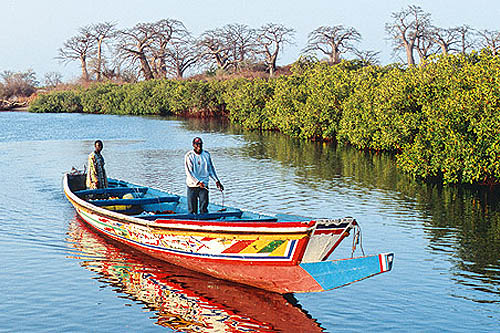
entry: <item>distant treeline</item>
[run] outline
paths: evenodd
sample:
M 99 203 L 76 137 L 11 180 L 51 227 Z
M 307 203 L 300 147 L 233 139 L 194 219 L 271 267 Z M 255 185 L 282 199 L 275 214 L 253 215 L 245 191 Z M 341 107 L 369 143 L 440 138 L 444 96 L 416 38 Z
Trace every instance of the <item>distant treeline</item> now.
M 397 65 L 385 66 L 362 66 L 356 62 L 343 62 L 334 66 L 322 62 L 298 61 L 291 67 L 292 74 L 268 79 L 188 80 L 154 80 L 122 85 L 103 83 L 67 91 L 56 91 L 41 95 L 30 105 L 31 112 L 76 112 L 112 114 L 218 116 L 227 117 L 233 122 L 253 130 L 276 130 L 293 137 L 320 140 L 334 140 L 342 144 L 350 144 L 360 149 L 395 152 L 398 166 L 414 177 L 426 179 L 440 179 L 443 183 L 500 184 L 500 75 L 500 58 L 487 51 L 464 55 L 442 55 L 420 65 L 404 68 Z

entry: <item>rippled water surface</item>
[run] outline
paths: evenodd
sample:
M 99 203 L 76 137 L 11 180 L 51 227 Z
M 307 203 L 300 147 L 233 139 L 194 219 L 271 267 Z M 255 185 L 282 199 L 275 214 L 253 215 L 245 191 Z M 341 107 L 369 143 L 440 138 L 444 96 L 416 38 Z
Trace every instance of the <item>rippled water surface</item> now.
M 486 189 L 443 187 L 415 182 L 396 170 L 394 158 L 381 154 L 376 155 L 326 144 L 296 141 L 275 133 L 262 134 L 245 132 L 226 124 L 188 120 L 76 114 L 38 114 L 2 112 L 0 116 L 0 173 L 2 189 L 0 212 L 0 331 L 103 331 L 259 332 L 374 331 L 500 331 L 500 201 L 498 191 Z M 362 226 L 364 251 L 370 254 L 393 251 L 397 257 L 393 271 L 334 291 L 283 296 L 211 278 L 152 259 L 100 237 L 84 225 L 62 193 L 61 180 L 63 173 L 74 167 L 82 168 L 96 138 L 103 139 L 107 171 L 109 176 L 185 194 L 183 159 L 193 137 L 200 135 L 204 140 L 206 149 L 211 152 L 219 175 L 226 188 L 225 204 L 255 211 L 288 213 L 316 217 L 354 216 Z M 350 257 L 349 238 L 331 258 Z M 220 203 L 223 197 L 214 192 L 210 200 Z

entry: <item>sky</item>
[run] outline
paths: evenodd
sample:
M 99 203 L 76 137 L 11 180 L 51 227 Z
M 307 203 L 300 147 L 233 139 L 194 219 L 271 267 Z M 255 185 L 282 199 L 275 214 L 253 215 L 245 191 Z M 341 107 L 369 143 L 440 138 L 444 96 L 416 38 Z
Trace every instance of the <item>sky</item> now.
M 64 81 L 70 81 L 80 77 L 79 63 L 62 64 L 56 59 L 57 51 L 67 39 L 78 34 L 79 28 L 90 24 L 104 22 L 116 22 L 118 28 L 128 28 L 142 22 L 153 22 L 166 18 L 181 20 L 191 33 L 196 36 L 207 30 L 217 28 L 230 23 L 240 23 L 255 28 L 267 23 L 278 23 L 295 29 L 295 43 L 285 47 L 278 61 L 279 65 L 289 64 L 298 58 L 302 49 L 307 45 L 307 34 L 322 25 L 342 25 L 355 28 L 362 36 L 362 41 L 356 46 L 363 50 L 380 51 L 379 60 L 383 65 L 400 60 L 393 54 L 392 45 L 385 30 L 385 24 L 391 21 L 391 13 L 399 11 L 409 5 L 417 5 L 430 14 L 435 25 L 445 28 L 466 24 L 476 29 L 500 30 L 500 0 L 416 0 L 412 1 L 400 0 L 342 0 L 160 0 L 0 0 L 0 73 L 7 70 L 16 72 L 33 69 L 40 81 L 47 72 L 60 72 Z

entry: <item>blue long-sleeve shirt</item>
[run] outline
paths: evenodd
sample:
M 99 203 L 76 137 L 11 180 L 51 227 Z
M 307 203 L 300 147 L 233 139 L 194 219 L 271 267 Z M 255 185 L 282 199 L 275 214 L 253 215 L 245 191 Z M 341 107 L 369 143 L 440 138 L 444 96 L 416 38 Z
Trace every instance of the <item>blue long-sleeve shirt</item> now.
M 209 181 L 210 176 L 215 182 L 220 181 L 219 180 L 212 162 L 210 155 L 207 151 L 203 150 L 200 154 L 197 154 L 192 150 L 185 154 L 186 183 L 188 187 L 198 187 L 198 182 L 202 182 L 208 189 Z

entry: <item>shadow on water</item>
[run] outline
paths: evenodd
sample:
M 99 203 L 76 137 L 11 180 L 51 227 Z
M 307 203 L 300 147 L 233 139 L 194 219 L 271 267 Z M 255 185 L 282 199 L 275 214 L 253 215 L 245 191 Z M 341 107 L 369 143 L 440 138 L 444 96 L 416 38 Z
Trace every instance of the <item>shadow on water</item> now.
M 399 209 L 410 210 L 419 217 L 416 223 L 414 218 L 406 222 L 410 228 L 423 228 L 428 243 L 427 247 L 429 251 L 446 255 L 451 265 L 451 274 L 456 282 L 472 290 L 483 292 L 482 296 L 455 296 L 471 300 L 475 302 L 498 303 L 500 292 L 500 188 L 444 186 L 426 183 L 412 179 L 397 169 L 395 156 L 384 153 L 361 152 L 350 147 L 344 147 L 328 143 L 301 141 L 276 133 L 246 131 L 235 125 L 213 121 L 194 120 L 183 124 L 190 131 L 223 132 L 241 136 L 245 144 L 240 150 L 243 155 L 255 159 L 277 161 L 294 172 L 295 181 L 314 190 L 331 190 L 338 191 L 342 188 L 357 188 L 365 196 L 387 195 L 392 199 L 385 203 L 395 205 L 391 209 L 395 211 Z
M 144 309 L 154 313 L 151 318 L 156 324 L 181 332 L 288 332 L 319 332 L 324 331 L 317 322 L 300 309 L 293 295 L 284 296 L 237 284 L 219 280 L 188 270 L 159 261 L 127 248 L 122 248 L 121 244 L 102 238 L 88 227 L 76 216 L 69 224 L 68 241 L 72 249 L 69 257 L 79 260 L 81 266 L 98 274 L 96 278 L 105 287 L 110 286 L 125 298 L 144 305 Z

